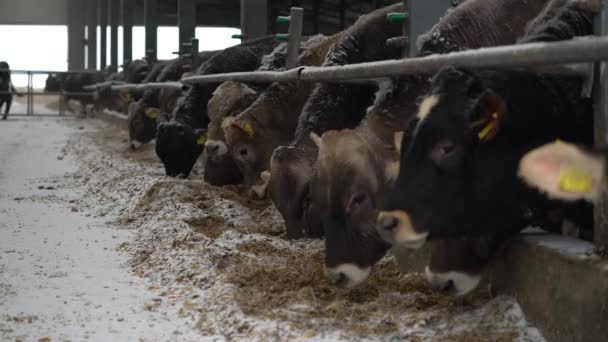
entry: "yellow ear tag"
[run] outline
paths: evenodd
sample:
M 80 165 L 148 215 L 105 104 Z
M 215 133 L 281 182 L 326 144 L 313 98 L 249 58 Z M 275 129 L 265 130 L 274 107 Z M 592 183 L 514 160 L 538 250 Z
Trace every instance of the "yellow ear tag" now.
M 583 193 L 590 192 L 592 189 L 593 181 L 591 176 L 582 170 L 576 168 L 570 167 L 563 167 L 560 169 L 559 180 L 559 189 L 566 192 L 577 193 Z
M 204 136 L 200 136 L 199 138 L 198 136 L 197 142 L 196 140 L 197 145 L 205 145 L 206 142 L 206 138 Z
M 255 133 L 255 132 L 251 124 L 247 123 L 244 128 L 243 130 L 251 137 L 253 137 Z
M 491 121 L 478 133 L 478 136 L 479 140 L 485 140 L 488 135 L 495 129 L 498 123 L 498 113 L 494 112 L 491 117 L 492 117 Z
M 146 112 L 146 116 L 150 117 L 148 118 L 156 119 L 159 115 L 159 111 L 157 110 L 147 110 Z
M 130 92 L 126 94 L 126 98 L 127 102 L 131 102 L 132 100 L 132 95 Z

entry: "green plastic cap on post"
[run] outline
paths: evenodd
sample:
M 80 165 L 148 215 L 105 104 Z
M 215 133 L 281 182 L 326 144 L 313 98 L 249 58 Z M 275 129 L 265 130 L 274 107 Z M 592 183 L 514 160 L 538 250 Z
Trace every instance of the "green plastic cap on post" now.
M 387 14 L 387 18 L 388 22 L 393 23 L 403 23 L 409 17 L 409 13 L 405 12 L 406 13 L 391 13 Z
M 243 39 L 243 35 L 241 34 L 235 34 L 230 37 L 233 39 L 241 39 L 241 40 Z
M 276 34 L 276 36 L 275 37 L 280 40 L 288 40 L 289 36 L 288 34 L 280 33 L 281 34 Z
M 276 22 L 280 24 L 290 23 L 291 18 L 288 16 L 278 16 Z

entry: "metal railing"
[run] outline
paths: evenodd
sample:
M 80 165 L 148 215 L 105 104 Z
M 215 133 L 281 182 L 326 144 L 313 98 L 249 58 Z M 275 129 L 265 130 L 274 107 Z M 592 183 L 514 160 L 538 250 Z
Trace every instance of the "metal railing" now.
M 18 91 L 14 93 L 10 91 L 0 91 L 0 95 L 6 94 L 21 95 L 26 97 L 26 113 L 15 113 L 11 112 L 9 116 L 31 116 L 35 115 L 44 116 L 51 116 L 55 115 L 62 116 L 66 114 L 66 98 L 77 96 L 80 97 L 87 96 L 94 97 L 96 92 L 74 92 L 56 91 L 52 92 L 48 91 L 37 91 L 34 87 L 34 75 L 69 74 L 98 73 L 95 71 L 86 70 L 78 71 L 56 71 L 34 70 L 6 70 L 0 69 L 0 72 L 5 71 L 10 71 L 11 75 L 20 74 L 27 75 L 27 84 L 24 92 L 22 91 Z M 58 109 L 56 114 L 48 114 L 37 112 L 35 111 L 34 96 L 58 96 Z

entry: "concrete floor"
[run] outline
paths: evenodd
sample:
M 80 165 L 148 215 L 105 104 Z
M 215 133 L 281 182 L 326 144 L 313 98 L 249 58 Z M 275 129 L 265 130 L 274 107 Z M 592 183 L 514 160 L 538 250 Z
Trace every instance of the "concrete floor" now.
M 76 211 L 72 202 L 79 196 L 78 189 L 63 189 L 55 183 L 64 175 L 78 171 L 78 162 L 62 152 L 70 134 L 79 125 L 76 118 L 52 119 L 13 117 L 6 121 L 0 121 L 0 340 L 38 340 L 46 338 L 53 340 L 143 340 L 171 339 L 176 330 L 181 330 L 180 340 L 188 337 L 188 329 L 178 317 L 168 320 L 157 313 L 144 310 L 145 303 L 153 300 L 154 294 L 148 291 L 144 280 L 130 275 L 125 265 L 126 257 L 116 251 L 117 247 L 130 236 L 130 232 L 114 228 L 100 219 Z

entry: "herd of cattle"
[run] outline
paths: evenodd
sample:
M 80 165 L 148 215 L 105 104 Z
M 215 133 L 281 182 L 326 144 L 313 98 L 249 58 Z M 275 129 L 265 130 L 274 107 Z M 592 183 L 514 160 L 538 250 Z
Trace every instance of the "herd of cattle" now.
M 204 180 L 213 185 L 243 184 L 251 197 L 271 199 L 284 219 L 288 238 L 324 238 L 326 277 L 335 285 L 350 288 L 366 280 L 372 266 L 392 247 L 420 248 L 429 240 L 432 254 L 426 273 L 433 288 L 454 295 L 463 295 L 478 286 L 481 271 L 506 241 L 531 224 L 560 232 L 564 219 L 579 225 L 581 236 L 588 238 L 592 206 L 577 199 L 595 200 L 605 182 L 605 155 L 579 146 L 592 146 L 592 101 L 582 95 L 582 78 L 515 70 L 468 70 L 448 66 L 436 74 L 393 77 L 379 83 L 309 83 L 305 82 L 197 84 L 187 88 L 148 89 L 142 92 L 99 90 L 95 104 L 128 113 L 130 144 L 134 149 L 155 139 L 157 154 L 170 177 L 188 177 L 200 156 L 204 159 Z M 602 6 L 601 0 L 458 0 L 429 32 L 416 40 L 420 56 L 499 45 L 565 40 L 593 34 L 593 19 Z M 184 57 L 150 64 L 144 61 L 132 62 L 120 73 L 93 81 L 113 80 L 134 83 L 177 81 L 185 75 L 285 69 L 286 44 L 270 36 L 248 41 L 222 51 L 204 52 L 194 59 Z M 386 45 L 387 39 L 402 35 L 401 26 L 386 22 L 387 13 L 408 11 L 400 3 L 363 15 L 353 26 L 332 36 L 316 35 L 302 42 L 298 63 L 302 66 L 335 66 L 400 58 L 401 49 Z M 59 82 L 66 90 L 80 81 L 69 77 Z M 97 76 L 73 75 L 72 78 Z

